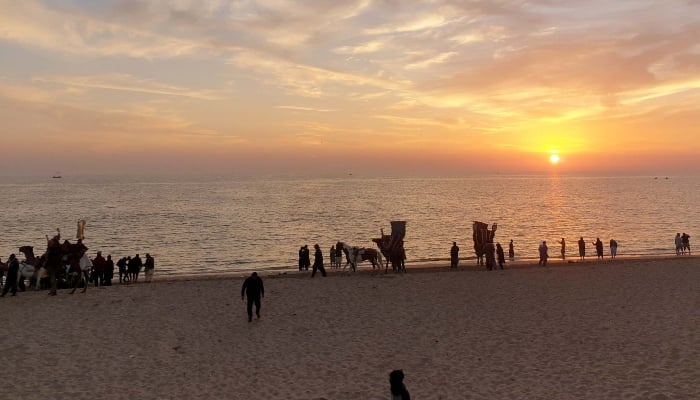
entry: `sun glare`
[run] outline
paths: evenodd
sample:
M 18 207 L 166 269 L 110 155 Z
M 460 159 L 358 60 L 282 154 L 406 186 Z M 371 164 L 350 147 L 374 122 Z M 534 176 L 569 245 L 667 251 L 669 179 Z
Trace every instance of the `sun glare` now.
M 554 165 L 558 164 L 560 160 L 560 158 L 558 154 L 551 154 L 549 158 L 550 163 Z

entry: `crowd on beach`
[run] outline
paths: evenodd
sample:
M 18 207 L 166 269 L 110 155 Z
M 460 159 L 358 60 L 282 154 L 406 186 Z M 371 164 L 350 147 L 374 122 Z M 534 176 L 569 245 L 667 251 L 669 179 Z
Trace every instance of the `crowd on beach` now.
M 105 258 L 99 250 L 94 257 L 90 258 L 86 252 L 81 256 L 77 268 L 67 263 L 64 267 L 64 271 L 59 271 L 61 286 L 71 285 L 71 281 L 86 276 L 88 281 L 83 281 L 80 285 L 111 286 L 115 271 L 115 263 L 110 253 Z M 44 289 L 48 288 L 50 279 L 47 272 L 39 267 L 33 276 L 27 276 L 22 273 L 20 266 L 31 261 L 29 260 L 19 261 L 17 257 L 13 252 L 8 258 L 7 262 L 3 263 L 0 259 L 0 287 L 2 291 L 1 297 L 5 296 L 10 291 L 14 297 L 18 291 L 25 291 L 27 287 L 25 279 L 29 280 L 29 288 Z M 123 257 L 116 262 L 117 272 L 119 276 L 119 284 L 137 283 L 142 270 L 145 274 L 145 283 L 152 282 L 155 269 L 155 259 L 147 252 L 144 261 L 139 255 Z
M 489 242 L 485 244 L 483 249 L 486 268 L 488 270 L 496 269 L 496 265 L 502 270 L 506 262 L 505 251 L 500 243 L 494 244 Z M 677 255 L 691 255 L 689 240 L 691 236 L 685 233 L 677 233 L 675 240 L 675 249 Z M 549 258 L 549 248 L 546 241 L 542 241 L 538 246 L 539 266 L 546 266 Z M 454 241 L 450 251 L 450 268 L 457 268 L 459 261 L 459 254 L 460 248 Z M 595 248 L 597 260 L 603 260 L 605 256 L 604 253 L 604 244 L 599 237 L 592 244 Z M 579 259 L 584 262 L 586 255 L 586 242 L 582 236 L 577 242 Z M 613 237 L 609 242 L 609 252 L 610 258 L 614 259 L 617 257 L 618 243 Z M 556 242 L 560 245 L 560 252 L 562 260 L 566 260 L 567 252 L 566 238 L 562 238 Z M 508 258 L 512 261 L 515 257 L 514 244 L 511 238 L 508 247 Z M 481 264 L 478 255 L 476 260 Z

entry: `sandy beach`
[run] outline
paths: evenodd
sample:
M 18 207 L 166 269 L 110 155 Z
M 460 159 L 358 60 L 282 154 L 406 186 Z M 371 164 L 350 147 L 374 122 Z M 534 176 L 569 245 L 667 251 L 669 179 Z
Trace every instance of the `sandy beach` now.
M 51 298 L 44 292 L 26 292 L 0 299 L 2 364 L 5 371 L 0 398 L 25 399 L 389 399 L 388 374 L 393 369 L 404 369 L 406 386 L 414 399 L 698 399 L 700 390 L 700 259 L 693 256 L 578 263 L 553 263 L 545 269 L 530 263 L 501 271 L 487 271 L 463 268 L 456 271 L 443 267 L 412 269 L 406 275 L 361 273 L 342 276 L 333 270 L 327 278 L 292 273 L 282 276 L 262 275 L 266 289 L 261 319 L 248 323 L 240 292 L 242 278 L 175 280 L 141 284 L 88 289 L 87 294 L 62 292 Z

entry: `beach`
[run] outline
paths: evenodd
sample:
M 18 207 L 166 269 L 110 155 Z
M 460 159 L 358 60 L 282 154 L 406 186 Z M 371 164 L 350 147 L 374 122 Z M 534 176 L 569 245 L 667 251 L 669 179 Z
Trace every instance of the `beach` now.
M 156 272 L 155 283 L 89 288 L 85 294 L 63 290 L 54 298 L 44 292 L 25 292 L 0 299 L 2 364 L 5 371 L 0 398 L 46 399 L 389 399 L 388 373 L 394 369 L 404 369 L 406 385 L 413 399 L 692 399 L 700 397 L 700 258 L 684 256 L 561 263 L 553 259 L 545 269 L 530 262 L 494 271 L 477 270 L 472 264 L 451 271 L 445 263 L 407 270 L 407 274 L 373 274 L 367 271 L 344 275 L 329 269 L 329 276 L 310 278 L 310 273 L 260 274 L 266 284 L 260 320 L 248 322 L 240 292 L 243 277 L 178 278 L 164 281 Z

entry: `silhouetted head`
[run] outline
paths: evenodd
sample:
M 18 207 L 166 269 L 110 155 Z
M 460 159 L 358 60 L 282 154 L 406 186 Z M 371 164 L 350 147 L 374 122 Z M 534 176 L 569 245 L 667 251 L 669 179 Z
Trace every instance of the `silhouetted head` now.
M 315 244 L 314 247 L 316 249 L 320 249 L 320 246 L 317 244 Z
M 254 272 L 250 275 L 253 277 L 257 277 L 258 276 L 257 272 Z
M 456 245 L 456 242 L 453 241 L 453 245 L 457 246 Z
M 13 253 L 9 256 L 8 260 L 11 261 L 15 259 L 16 257 L 14 253 Z
M 402 370 L 392 370 L 389 376 L 390 388 L 392 393 L 397 395 L 401 393 L 400 390 L 403 389 L 403 384 L 404 374 Z

